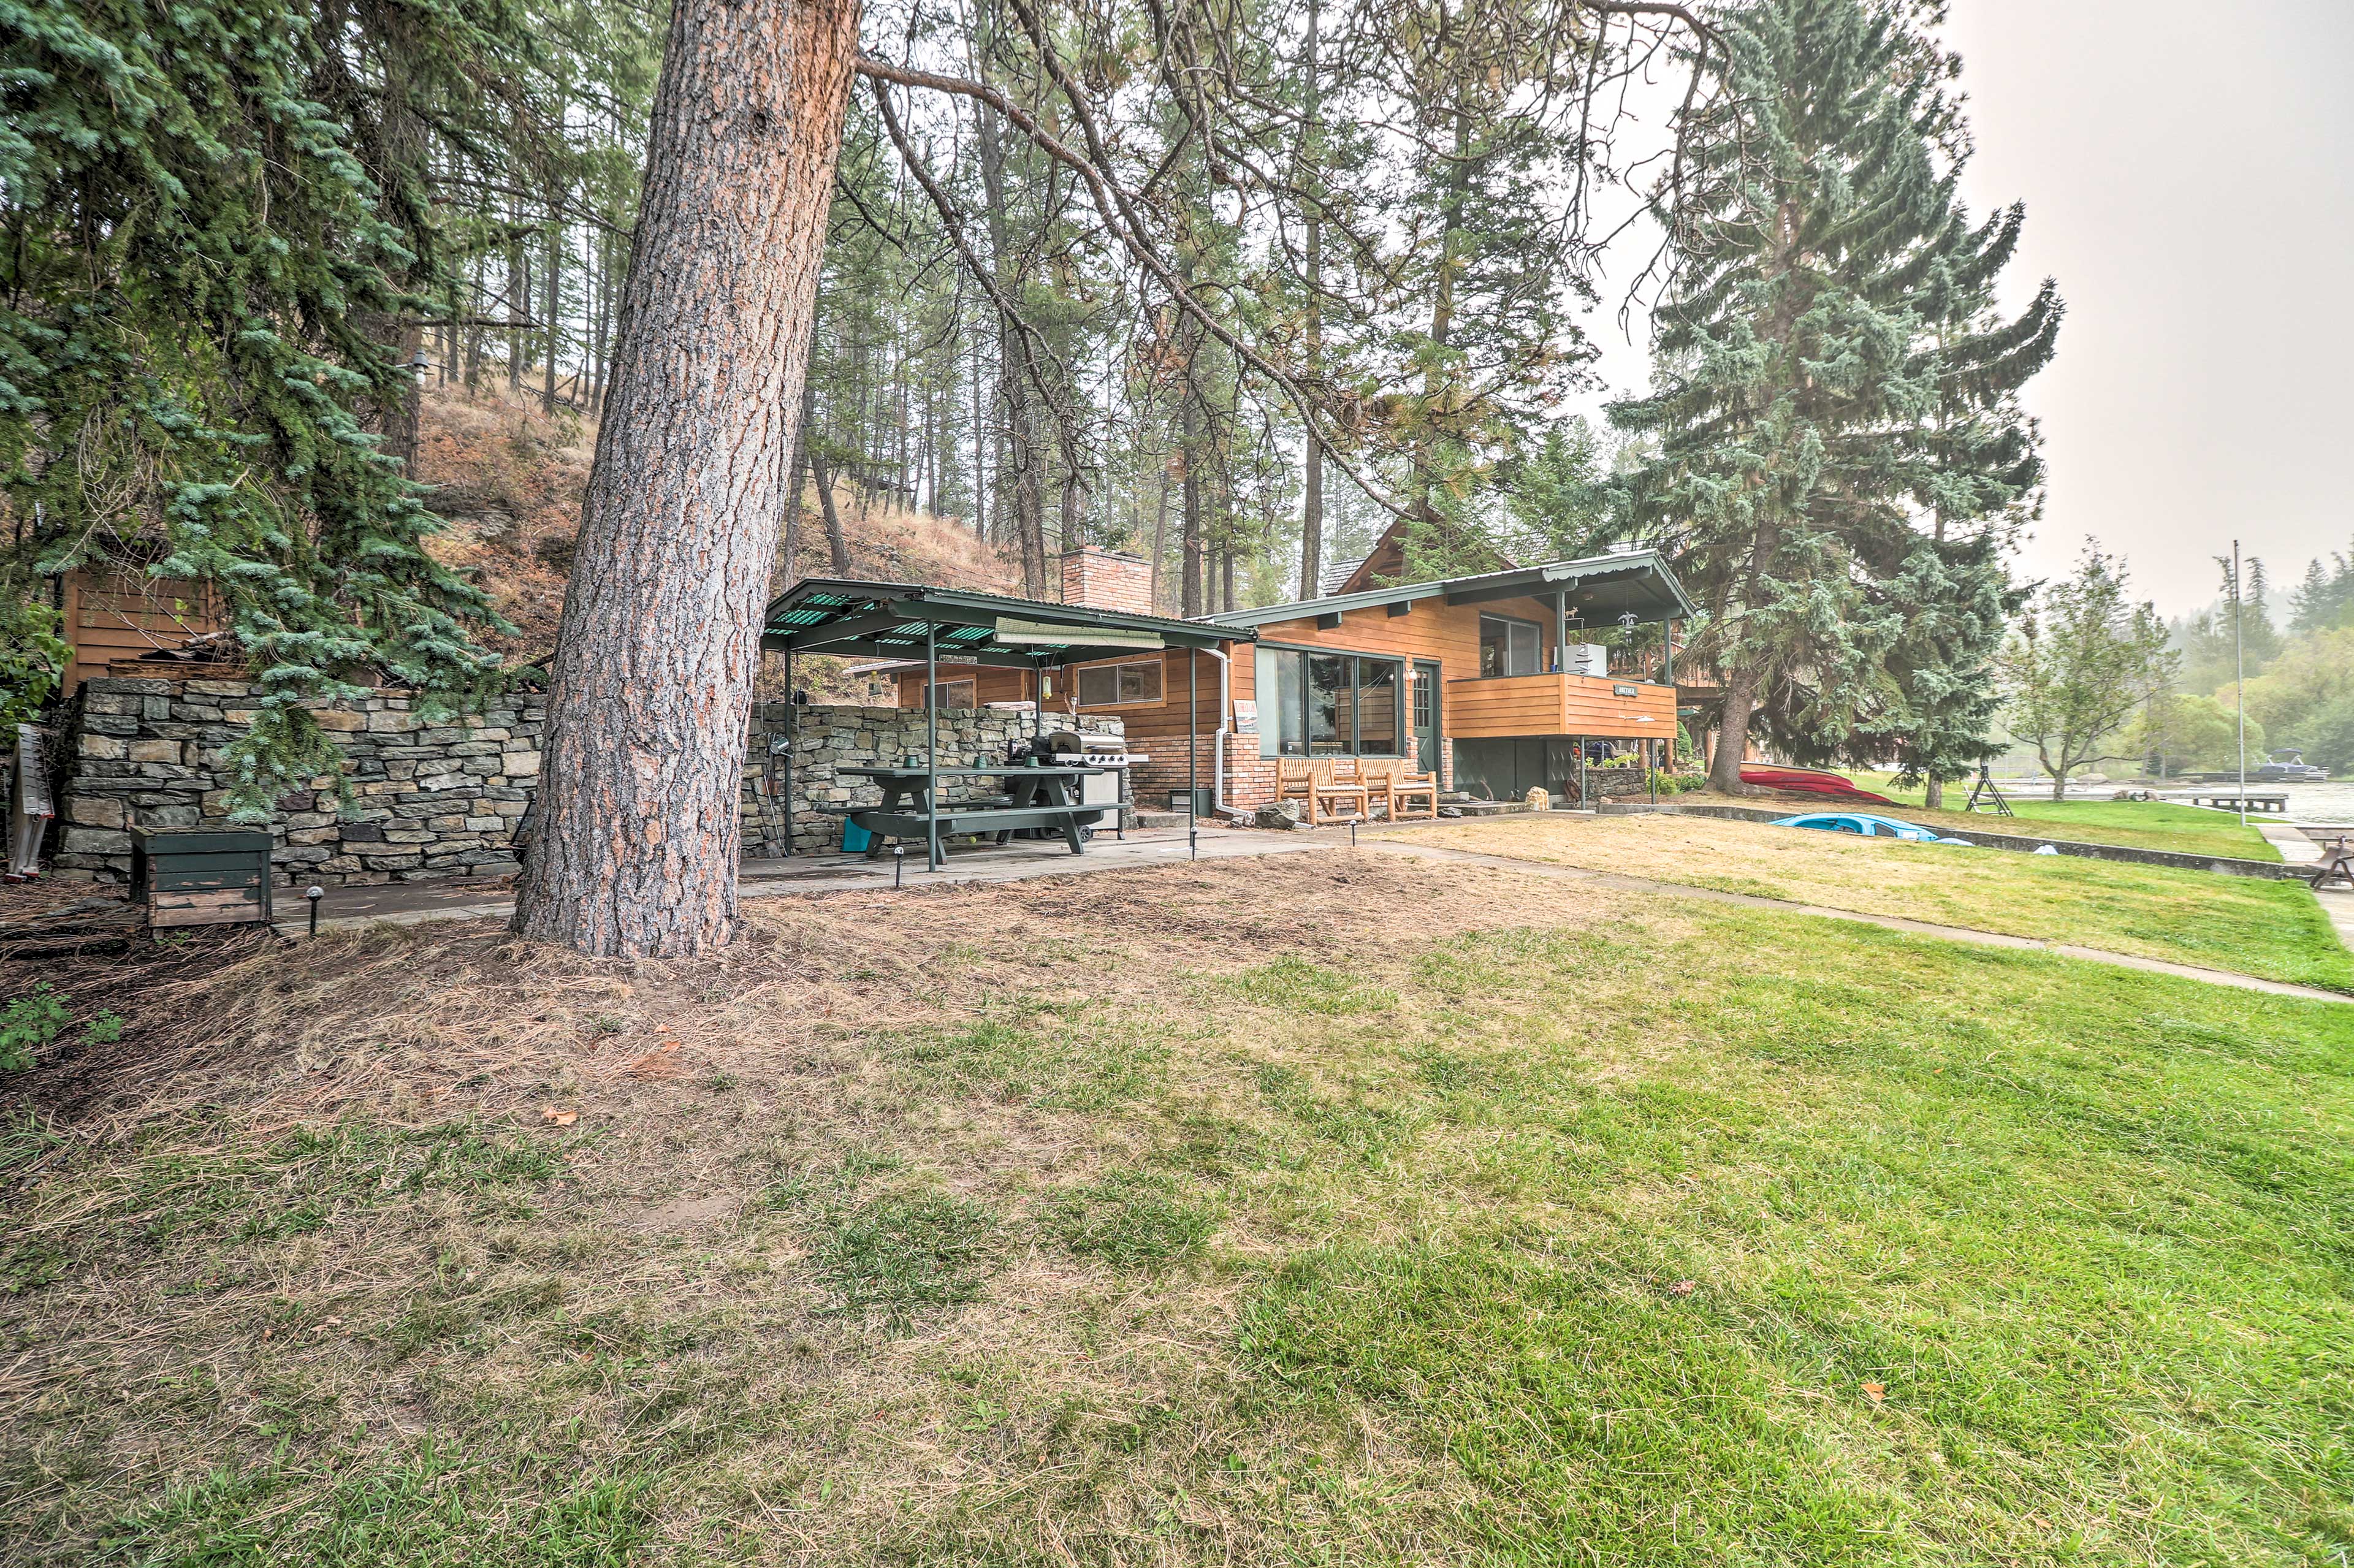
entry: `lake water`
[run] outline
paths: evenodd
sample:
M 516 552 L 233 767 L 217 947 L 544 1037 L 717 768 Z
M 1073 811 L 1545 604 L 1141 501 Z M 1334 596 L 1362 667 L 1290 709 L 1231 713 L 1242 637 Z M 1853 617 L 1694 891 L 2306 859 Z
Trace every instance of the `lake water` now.
M 2251 779 L 2248 786 L 2250 793 L 2285 793 L 2288 798 L 2287 820 L 2292 821 L 2354 825 L 2354 780 L 2335 780 L 2320 783 L 2272 783 Z M 2043 800 L 2050 798 L 2048 782 L 2004 781 L 2005 791 L 2020 799 Z M 2123 786 L 2109 784 L 2072 789 L 2067 797 L 2073 800 L 2107 800 Z M 2231 786 L 2168 785 L 2152 788 L 2160 797 L 2171 797 L 2195 789 L 2227 788 Z M 2251 813 L 2251 819 L 2277 816 L 2273 813 Z

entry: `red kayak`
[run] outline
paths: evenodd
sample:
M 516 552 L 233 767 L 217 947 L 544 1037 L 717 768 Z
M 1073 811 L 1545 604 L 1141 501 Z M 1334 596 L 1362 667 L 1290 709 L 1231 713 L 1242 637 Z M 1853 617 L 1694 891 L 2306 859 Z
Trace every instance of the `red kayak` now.
M 1739 772 L 1742 783 L 1776 790 L 1819 796 L 1824 799 L 1892 805 L 1896 803 L 1882 795 L 1857 788 L 1848 778 L 1822 770 L 1744 764 Z

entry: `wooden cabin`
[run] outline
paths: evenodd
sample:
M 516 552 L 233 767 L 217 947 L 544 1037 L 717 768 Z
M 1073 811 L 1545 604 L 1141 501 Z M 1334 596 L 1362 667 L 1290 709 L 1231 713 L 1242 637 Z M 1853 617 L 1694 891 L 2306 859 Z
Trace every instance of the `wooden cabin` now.
M 1449 787 L 1488 799 L 1516 799 L 1541 786 L 1558 799 L 1576 799 L 1580 744 L 1596 740 L 1671 747 L 1678 730 L 1672 625 L 1694 608 L 1655 552 L 1635 551 L 1420 583 L 1365 588 L 1331 597 L 1199 618 L 1235 632 L 1217 652 L 1152 651 L 1046 672 L 943 662 L 938 673 L 942 708 L 1044 699 L 1047 710 L 1122 717 L 1131 749 L 1152 758 L 1136 771 L 1137 798 L 1154 804 L 1186 784 L 1188 728 L 1194 732 L 1196 778 L 1216 785 L 1223 806 L 1243 810 L 1274 800 L 1278 759 L 1332 756 L 1412 759 Z M 1065 557 L 1066 595 L 1149 597 L 1149 570 L 1141 560 L 1091 547 Z M 1648 624 L 1666 628 L 1635 668 L 1589 638 Z M 924 705 L 922 666 L 893 665 L 902 706 Z
M 107 674 L 141 673 L 118 667 L 157 651 L 181 648 L 195 636 L 218 631 L 223 624 L 217 596 L 207 585 L 132 573 L 79 568 L 66 574 L 61 583 L 63 638 L 71 650 L 60 694 L 70 695 L 85 679 Z

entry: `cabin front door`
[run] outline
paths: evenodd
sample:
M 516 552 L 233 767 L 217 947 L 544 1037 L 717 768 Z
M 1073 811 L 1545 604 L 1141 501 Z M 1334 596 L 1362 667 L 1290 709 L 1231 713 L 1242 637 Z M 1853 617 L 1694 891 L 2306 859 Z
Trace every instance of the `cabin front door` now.
M 1442 670 L 1438 662 L 1416 661 L 1412 703 L 1413 726 L 1420 771 L 1436 775 L 1440 771 L 1442 715 L 1440 687 Z

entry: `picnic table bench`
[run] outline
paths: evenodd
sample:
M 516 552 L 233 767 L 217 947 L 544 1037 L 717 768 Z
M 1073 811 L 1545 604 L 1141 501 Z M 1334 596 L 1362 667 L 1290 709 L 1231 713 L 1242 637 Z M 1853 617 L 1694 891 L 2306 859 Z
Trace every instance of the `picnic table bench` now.
M 875 836 L 866 852 L 869 859 L 879 856 L 885 837 L 922 842 L 936 831 L 930 850 L 935 861 L 942 857 L 945 838 L 958 834 L 994 832 L 1001 842 L 1014 830 L 1057 830 L 1074 854 L 1081 853 L 1094 825 L 1117 806 L 1081 804 L 1075 796 L 1078 779 L 1108 770 L 1094 767 L 1004 765 L 986 768 L 938 768 L 877 767 L 840 768 L 836 777 L 867 778 L 884 792 L 880 805 L 828 808 Z M 985 779 L 1003 779 L 1004 793 L 982 800 L 934 805 L 929 794 L 932 781 Z
M 2303 874 L 2316 892 L 2333 882 L 2341 881 L 2354 888 L 2354 828 L 2322 829 L 2307 827 L 2301 830 L 2321 845 L 2321 859 L 2304 869 Z M 2334 837 L 2323 840 L 2317 835 L 2325 832 L 2334 833 Z

